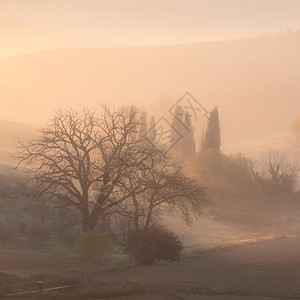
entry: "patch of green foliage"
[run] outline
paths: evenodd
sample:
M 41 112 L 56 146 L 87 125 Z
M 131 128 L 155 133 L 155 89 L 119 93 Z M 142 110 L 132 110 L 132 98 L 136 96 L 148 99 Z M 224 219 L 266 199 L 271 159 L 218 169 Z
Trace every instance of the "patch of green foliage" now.
M 75 250 L 74 251 L 79 260 L 85 264 L 99 265 L 103 264 L 105 258 L 112 255 L 113 251 L 113 246 L 112 241 L 107 233 L 94 232 L 90 231 L 86 233 L 82 233 L 80 237 L 79 237 L 75 246 Z
M 153 226 L 142 236 L 138 234 L 134 231 L 129 231 L 125 240 L 124 252 L 129 254 L 134 257 L 138 264 L 143 265 L 151 265 L 156 260 L 168 261 L 170 262 L 179 261 L 181 258 L 181 253 L 184 247 L 178 237 L 171 232 L 162 227 Z

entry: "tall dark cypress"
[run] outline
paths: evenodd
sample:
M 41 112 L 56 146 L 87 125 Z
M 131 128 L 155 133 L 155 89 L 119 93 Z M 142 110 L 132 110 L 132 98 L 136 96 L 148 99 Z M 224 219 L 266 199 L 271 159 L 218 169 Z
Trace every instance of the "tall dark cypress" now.
M 181 133 L 182 131 L 182 125 L 184 121 L 184 111 L 181 106 L 177 105 L 175 109 L 175 115 L 174 115 L 171 123 L 171 127 L 170 142 L 172 143 L 178 139 L 178 132 Z M 178 156 L 181 157 L 182 155 L 182 143 L 183 143 L 182 139 L 177 142 L 173 148 L 176 150 Z
M 218 111 L 218 107 L 215 107 L 210 113 L 207 124 L 207 126 L 203 142 L 202 143 L 202 148 L 204 151 L 209 149 L 213 149 L 218 152 L 220 152 L 221 141 L 220 130 L 219 116 Z

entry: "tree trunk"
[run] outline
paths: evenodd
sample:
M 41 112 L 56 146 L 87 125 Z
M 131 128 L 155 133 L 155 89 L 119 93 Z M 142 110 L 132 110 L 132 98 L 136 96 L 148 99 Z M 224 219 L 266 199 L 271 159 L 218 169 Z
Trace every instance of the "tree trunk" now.
M 86 233 L 89 231 L 89 217 L 85 214 L 83 212 L 82 217 L 82 230 L 85 234 Z
M 141 266 L 142 265 L 146 265 L 145 260 L 145 254 L 144 243 L 143 239 L 141 235 L 140 235 L 136 238 L 138 239 L 137 244 L 138 242 L 137 249 L 136 258 L 137 264 Z
M 96 204 L 91 212 L 90 217 L 89 215 L 88 230 L 93 230 L 96 226 L 100 218 L 100 217 L 104 215 L 104 210 L 97 204 Z

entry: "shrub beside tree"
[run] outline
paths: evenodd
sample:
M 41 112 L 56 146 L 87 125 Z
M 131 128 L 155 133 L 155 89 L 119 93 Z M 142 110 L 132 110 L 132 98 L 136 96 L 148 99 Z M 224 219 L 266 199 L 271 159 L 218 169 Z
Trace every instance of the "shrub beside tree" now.
M 102 266 L 107 259 L 113 252 L 113 246 L 112 241 L 107 233 L 94 232 L 90 231 L 86 233 L 83 232 L 78 239 L 75 248 L 75 254 L 80 261 L 86 266 L 90 267 L 94 266 L 97 267 Z
M 124 252 L 134 257 L 139 265 L 152 265 L 156 260 L 160 260 L 172 262 L 179 261 L 181 258 L 181 253 L 183 249 L 183 246 L 178 237 L 171 232 L 164 228 L 160 226 L 151 226 L 148 231 L 147 234 L 142 237 L 134 230 L 127 231 L 123 241 L 124 247 Z

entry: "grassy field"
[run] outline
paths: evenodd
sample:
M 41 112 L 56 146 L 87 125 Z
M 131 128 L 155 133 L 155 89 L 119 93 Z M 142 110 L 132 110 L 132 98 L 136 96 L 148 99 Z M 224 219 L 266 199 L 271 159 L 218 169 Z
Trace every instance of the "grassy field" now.
M 97 285 L 98 292 L 111 299 L 210 299 L 243 299 L 247 300 L 256 299 L 264 300 L 269 299 L 300 299 L 300 239 L 297 235 L 292 237 L 268 239 L 234 246 L 214 249 L 201 253 L 193 257 L 185 257 L 182 262 L 173 264 L 159 263 L 150 267 L 139 267 L 131 265 L 124 267 L 106 269 L 104 272 L 98 272 L 86 273 L 85 281 Z M 27 276 L 34 276 L 35 280 L 47 272 L 53 276 L 60 274 L 65 274 L 66 278 L 75 272 L 76 264 L 73 257 L 45 254 L 38 254 L 6 253 L 3 249 L 0 253 L 0 259 L 2 266 L 6 265 L 8 271 L 21 272 Z M 84 287 L 80 291 L 84 299 L 100 299 L 98 294 L 93 294 Z M 69 299 L 65 296 L 58 296 L 48 295 L 47 298 L 60 299 Z M 107 294 L 103 294 L 103 287 Z M 80 295 L 78 290 L 75 295 Z M 86 298 L 89 294 L 91 298 Z M 114 296 L 115 292 L 118 297 Z

